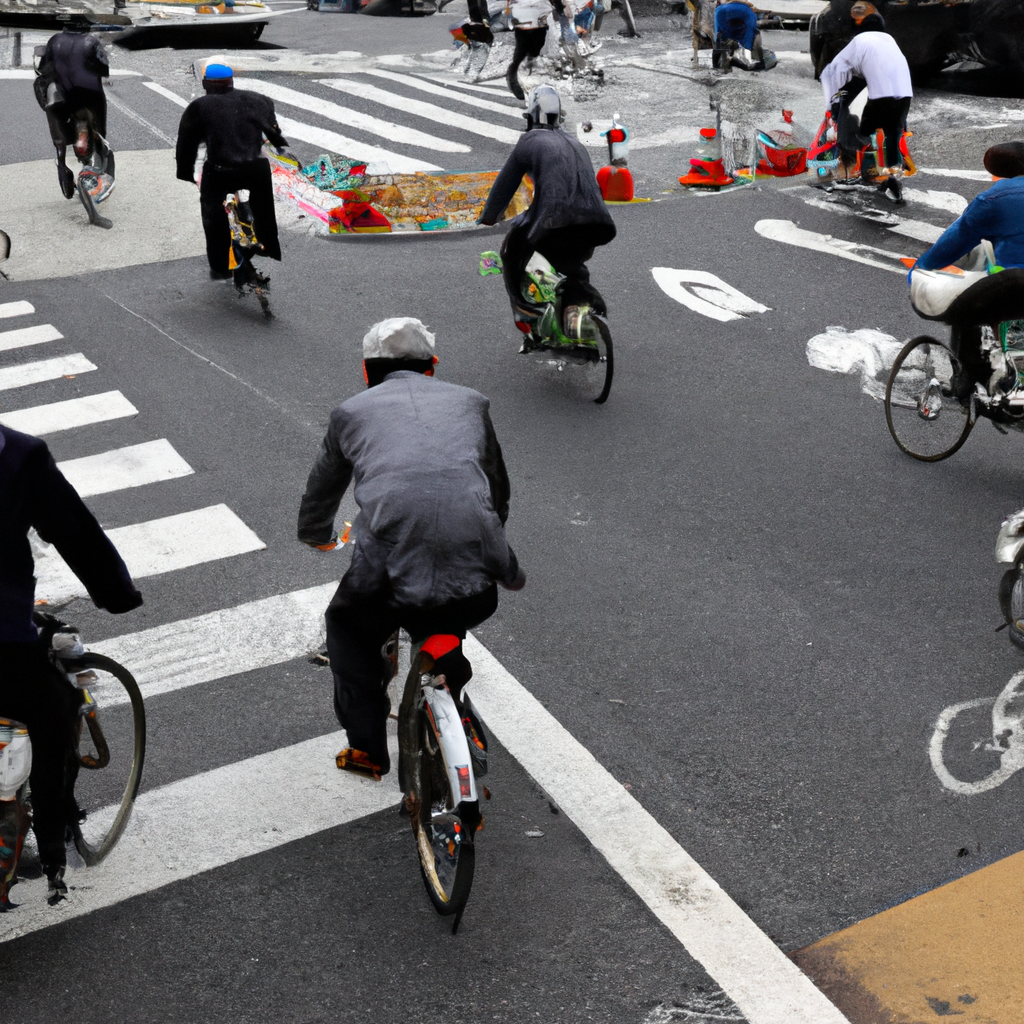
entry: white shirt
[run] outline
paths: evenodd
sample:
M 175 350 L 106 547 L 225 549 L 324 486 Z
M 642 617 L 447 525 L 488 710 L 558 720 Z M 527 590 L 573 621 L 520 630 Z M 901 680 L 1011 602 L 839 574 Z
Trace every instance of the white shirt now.
M 886 32 L 868 31 L 856 36 L 821 73 L 821 82 L 827 103 L 853 77 L 860 77 L 867 81 L 868 99 L 913 97 L 913 91 L 908 63 L 894 38 Z

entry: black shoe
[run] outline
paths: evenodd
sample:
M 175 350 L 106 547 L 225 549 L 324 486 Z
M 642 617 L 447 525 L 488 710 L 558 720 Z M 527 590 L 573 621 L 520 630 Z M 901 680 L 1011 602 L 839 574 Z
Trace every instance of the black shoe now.
M 57 167 L 58 179 L 61 190 L 66 199 L 73 199 L 76 193 L 76 181 L 74 173 L 66 165 L 58 164 Z
M 877 186 L 879 191 L 888 199 L 898 205 L 904 204 L 903 191 L 902 186 L 898 178 L 894 176 L 889 176 Z
M 506 82 L 509 90 L 517 99 L 521 101 L 525 99 L 525 94 L 518 80 L 518 68 L 514 65 L 510 65 L 506 73 Z

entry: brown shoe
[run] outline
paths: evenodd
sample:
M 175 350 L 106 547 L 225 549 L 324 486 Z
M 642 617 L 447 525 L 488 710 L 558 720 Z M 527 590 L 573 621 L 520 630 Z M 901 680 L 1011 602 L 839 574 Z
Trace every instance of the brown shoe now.
M 368 754 L 362 751 L 350 748 L 345 748 L 336 755 L 336 764 L 339 769 L 368 777 L 381 782 L 381 766 L 373 763 L 370 759 Z

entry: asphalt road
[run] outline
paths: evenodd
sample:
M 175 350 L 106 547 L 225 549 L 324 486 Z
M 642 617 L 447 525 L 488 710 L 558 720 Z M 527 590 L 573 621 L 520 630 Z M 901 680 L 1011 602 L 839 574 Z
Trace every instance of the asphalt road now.
M 60 461 L 165 436 L 197 472 L 182 480 L 94 497 L 88 502 L 107 529 L 224 502 L 267 544 L 266 550 L 145 579 L 145 607 L 117 621 L 78 600 L 67 613 L 95 641 L 336 579 L 339 565 L 294 542 L 296 506 L 331 407 L 360 389 L 359 346 L 365 327 L 386 316 L 416 315 L 437 330 L 441 377 L 487 393 L 514 487 L 509 534 L 530 579 L 476 635 L 785 952 L 1024 847 L 1017 778 L 979 797 L 944 792 L 929 763 L 926 744 L 944 706 L 1000 690 L 1021 663 L 998 626 L 993 540 L 1002 516 L 1020 506 L 1019 441 L 981 425 L 958 456 L 934 466 L 911 462 L 890 441 L 880 404 L 861 392 L 856 379 L 810 367 L 805 343 L 831 326 L 878 329 L 900 340 L 922 332 L 896 273 L 767 240 L 753 226 L 766 218 L 913 256 L 926 246 L 854 217 L 840 218 L 772 185 L 715 196 L 685 196 L 614 210 L 619 235 L 590 265 L 609 307 L 616 345 L 616 380 L 609 403 L 597 408 L 552 369 L 520 357 L 500 282 L 478 276 L 476 260 L 494 236 L 328 240 L 286 233 L 283 264 L 273 267 L 275 321 L 262 322 L 254 305 L 209 282 L 201 256 L 49 281 L 6 282 L 2 301 L 27 300 L 65 335 L 45 355 L 83 351 L 141 415 L 54 435 L 50 445 Z M 7 1020 L 58 1021 L 89 1008 L 91 1020 L 371 1021 L 653 1021 L 656 1007 L 695 1007 L 718 987 L 500 745 L 489 784 L 495 795 L 479 845 L 477 880 L 460 936 L 453 940 L 424 899 L 404 821 L 388 810 L 228 865 L 0 945 Z M 149 699 L 148 790 L 334 730 L 328 671 L 301 659 Z M 723 324 L 684 307 L 655 286 L 652 267 L 708 270 L 770 310 Z M 46 139 L 23 82 L 3 82 L 5 106 L 19 111 L 6 162 L 48 158 Z M 4 412 L 96 391 L 87 375 L 5 393 Z M 178 114 L 136 84 L 115 86 L 148 121 L 171 132 Z M 157 145 L 112 109 L 112 135 L 125 150 Z M 974 195 L 981 183 L 921 175 L 914 187 Z M 908 212 L 941 227 L 953 216 L 908 204 Z M 0 366 L 29 358 L 9 350 Z M 280 800 L 302 802 L 301 787 Z

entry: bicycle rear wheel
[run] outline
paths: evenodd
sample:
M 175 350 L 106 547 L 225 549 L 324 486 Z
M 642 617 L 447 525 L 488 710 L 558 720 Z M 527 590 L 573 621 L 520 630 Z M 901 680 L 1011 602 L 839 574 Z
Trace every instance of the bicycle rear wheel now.
M 593 401 L 597 404 L 603 404 L 607 399 L 611 389 L 614 372 L 614 358 L 612 337 L 605 319 L 593 313 L 588 313 L 583 319 L 580 331 L 581 337 L 579 344 L 564 338 L 559 341 L 542 342 L 534 351 L 539 359 L 555 366 L 571 380 L 572 385 L 585 393 L 595 395 Z
M 87 865 L 94 865 L 104 859 L 117 842 L 128 823 L 141 782 L 146 742 L 146 723 L 143 699 L 137 683 L 129 671 L 109 658 L 95 653 L 87 653 L 64 666 L 74 672 L 95 702 L 84 716 L 79 751 L 81 762 L 74 793 L 84 818 L 71 826 L 75 845 Z
M 976 419 L 973 401 L 960 402 L 953 394 L 952 378 L 962 370 L 958 359 L 945 344 L 927 336 L 922 336 L 909 341 L 897 356 L 889 376 L 884 403 L 887 424 L 893 439 L 902 451 L 920 461 L 933 462 L 945 459 L 959 450 L 969 435 Z
M 421 748 L 421 781 L 422 789 L 419 820 L 416 824 L 416 837 L 422 877 L 429 897 L 437 912 L 443 916 L 460 915 L 469 897 L 475 866 L 475 831 L 480 819 L 478 806 L 459 801 L 453 790 L 441 747 L 425 710 L 420 712 Z

